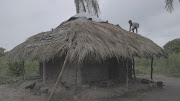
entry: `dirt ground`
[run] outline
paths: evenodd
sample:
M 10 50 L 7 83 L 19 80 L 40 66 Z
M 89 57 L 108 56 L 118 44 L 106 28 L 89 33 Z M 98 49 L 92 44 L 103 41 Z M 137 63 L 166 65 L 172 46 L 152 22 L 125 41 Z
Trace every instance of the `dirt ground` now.
M 164 86 L 161 90 L 160 88 L 155 88 L 148 91 L 140 92 L 137 93 L 133 95 L 133 94 L 128 97 L 126 97 L 120 100 L 115 100 L 118 101 L 180 101 L 180 78 L 166 77 L 167 76 L 158 75 L 154 75 L 154 81 L 163 81 Z M 142 77 L 142 76 L 146 78 L 147 76 L 148 78 L 147 74 L 146 76 L 141 75 L 140 77 Z
M 148 93 L 143 97 L 142 97 L 141 101 L 180 101 L 180 78 L 173 78 L 162 76 L 155 76 L 154 80 L 155 78 L 155 80 L 159 80 L 163 81 L 165 86 L 164 87 L 163 89 L 155 89 Z
M 105 100 L 106 99 L 94 99 L 97 101 L 138 101 L 180 101 L 180 78 L 165 77 L 165 76 L 158 75 L 154 75 L 154 81 L 163 81 L 165 86 L 164 87 L 163 89 L 156 88 L 150 89 L 149 89 L 147 85 L 145 86 L 143 86 L 139 84 L 132 84 L 134 85 L 129 88 L 132 92 L 133 90 L 135 91 L 127 94 L 123 94 L 123 96 L 115 97 L 110 97 Z M 39 94 L 39 92 L 37 91 L 31 91 L 27 89 L 24 89 L 24 87 L 35 81 L 33 80 L 28 80 L 24 81 L 21 81 L 17 83 L 8 85 L 0 85 L 0 101 L 46 101 L 48 96 L 48 94 Z M 119 93 L 120 89 L 121 88 L 116 89 L 115 87 L 113 91 L 113 89 L 111 89 L 111 92 L 115 93 Z M 150 76 L 140 75 L 139 74 L 138 78 L 147 78 Z M 82 92 L 89 97 L 89 94 L 90 96 L 89 90 Z M 99 94 L 99 96 L 103 94 L 96 92 L 94 92 L 94 94 Z M 37 86 L 42 86 L 42 83 L 38 83 Z M 103 90 L 102 88 L 99 90 Z M 91 96 L 92 94 L 93 92 L 91 92 Z M 132 89 L 135 88 L 137 89 Z M 106 91 L 105 89 L 104 92 Z M 124 90 L 125 92 L 125 89 Z

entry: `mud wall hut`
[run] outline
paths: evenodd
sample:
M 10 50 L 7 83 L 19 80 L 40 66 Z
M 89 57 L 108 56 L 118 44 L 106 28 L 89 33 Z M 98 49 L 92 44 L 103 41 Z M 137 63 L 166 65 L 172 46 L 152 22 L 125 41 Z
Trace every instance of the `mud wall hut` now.
M 64 82 L 66 82 L 69 84 L 73 84 L 76 76 L 76 71 L 77 73 L 77 82 L 79 85 L 83 85 L 87 84 L 89 85 L 92 83 L 103 81 L 109 81 L 124 82 L 126 81 L 127 69 L 128 66 L 128 76 L 130 80 L 132 77 L 132 64 L 131 60 L 127 61 L 117 61 L 117 59 L 113 58 L 115 59 L 109 59 L 109 61 L 107 61 L 100 63 L 91 63 L 91 62 L 80 64 L 72 64 L 68 63 L 68 65 L 66 65 L 62 78 L 63 83 Z M 51 61 L 53 60 L 46 62 L 46 77 L 47 79 L 55 82 L 56 81 L 61 70 L 62 69 L 63 61 L 60 60 L 56 61 L 58 60 Z M 40 67 L 39 69 L 41 77 L 43 76 L 43 63 L 40 63 Z M 77 71 L 76 69 L 77 67 Z
M 61 80 L 65 80 L 68 82 L 72 82 L 72 77 L 76 77 L 78 78 L 77 82 L 80 84 L 83 83 L 87 83 L 91 81 L 111 80 L 115 79 L 121 81 L 127 79 L 125 75 L 128 75 L 130 79 L 132 76 L 132 61 L 134 56 L 149 58 L 164 56 L 166 56 L 162 48 L 160 47 L 151 40 L 138 34 L 126 31 L 119 26 L 114 25 L 106 22 L 98 18 L 85 14 L 80 14 L 72 17 L 68 20 L 59 25 L 58 27 L 49 31 L 40 33 L 29 38 L 24 42 L 13 49 L 9 52 L 7 57 L 12 60 L 38 60 L 41 64 L 40 71 L 42 75 L 42 71 L 46 71 L 46 78 L 53 78 L 53 80 L 58 77 L 60 71 L 64 64 L 65 65 L 65 69 Z M 41 68 L 46 66 L 46 69 Z

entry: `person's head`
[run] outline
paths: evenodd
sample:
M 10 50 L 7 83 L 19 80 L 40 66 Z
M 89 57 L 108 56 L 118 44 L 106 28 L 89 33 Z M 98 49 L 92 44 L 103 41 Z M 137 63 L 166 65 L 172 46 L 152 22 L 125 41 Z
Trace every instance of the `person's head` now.
M 129 24 L 132 25 L 132 21 L 130 20 L 129 19 Z

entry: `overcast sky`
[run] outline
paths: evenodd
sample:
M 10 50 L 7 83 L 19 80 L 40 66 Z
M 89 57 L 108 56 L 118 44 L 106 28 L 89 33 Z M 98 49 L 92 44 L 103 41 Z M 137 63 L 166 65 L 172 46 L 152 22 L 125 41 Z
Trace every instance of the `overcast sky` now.
M 0 0 L 0 47 L 4 47 L 8 50 L 10 50 L 19 44 L 25 41 L 27 38 L 40 32 L 48 31 L 58 26 L 62 22 L 66 20 L 72 16 L 76 14 L 74 4 L 74 0 Z M 165 4 L 164 0 L 99 0 L 101 10 L 101 14 L 100 18 L 104 20 L 108 20 L 109 22 L 114 24 L 118 24 L 127 31 L 129 27 L 128 23 L 128 19 L 140 23 L 139 34 L 148 38 L 149 38 L 162 47 L 165 43 L 171 40 L 176 38 L 180 38 L 180 5 L 177 0 L 176 1 L 174 7 L 175 8 L 174 12 L 170 14 L 170 13 L 166 12 L 164 8 Z

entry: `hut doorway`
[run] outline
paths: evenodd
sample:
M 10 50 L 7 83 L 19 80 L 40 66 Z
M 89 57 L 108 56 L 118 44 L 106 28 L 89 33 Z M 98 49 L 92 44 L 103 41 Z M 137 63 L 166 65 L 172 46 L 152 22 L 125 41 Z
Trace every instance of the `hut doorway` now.
M 112 59 L 109 63 L 108 65 L 109 75 L 109 80 L 118 80 L 119 74 L 118 70 L 119 72 L 119 68 L 118 63 L 116 59 Z
M 132 64 L 131 60 L 126 60 L 128 61 L 123 60 L 125 61 L 119 61 L 118 63 L 118 60 L 114 58 L 112 60 L 111 58 L 108 62 L 108 72 L 109 80 L 118 81 L 122 82 L 126 81 L 127 71 L 127 67 L 128 69 L 128 76 L 130 80 L 132 77 Z

